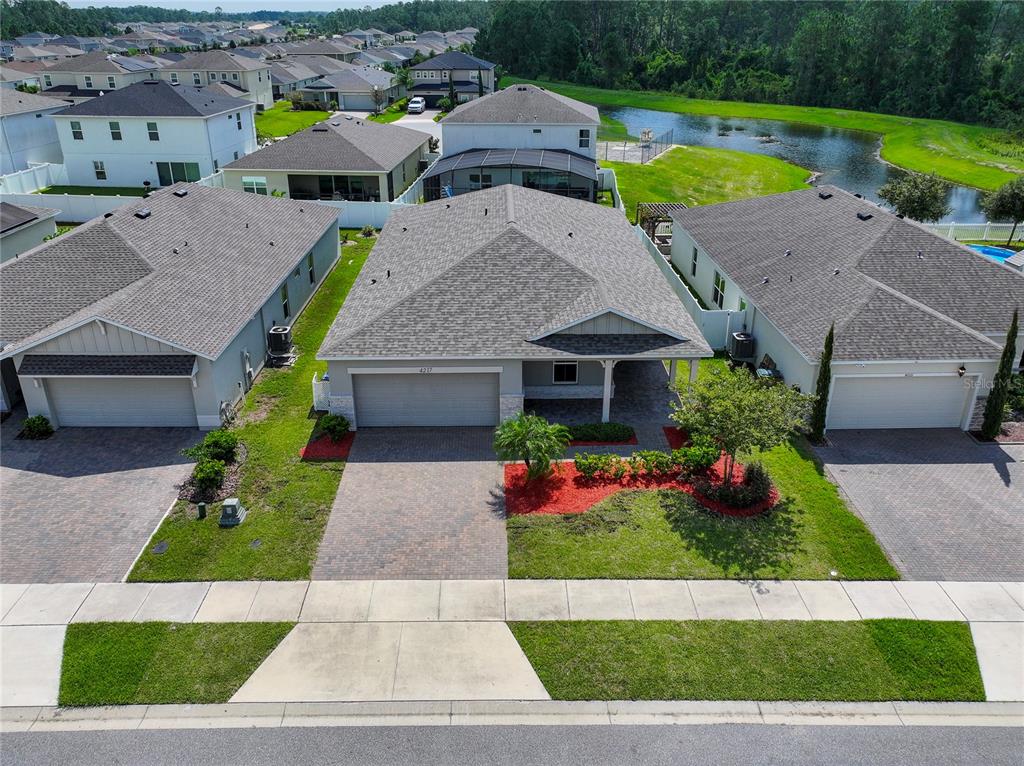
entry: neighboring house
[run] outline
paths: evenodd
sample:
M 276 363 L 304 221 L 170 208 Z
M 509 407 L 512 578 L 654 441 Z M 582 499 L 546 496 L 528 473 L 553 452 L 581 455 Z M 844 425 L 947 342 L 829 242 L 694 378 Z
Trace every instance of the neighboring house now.
M 218 82 L 225 82 L 247 92 L 245 98 L 255 103 L 258 111 L 272 107 L 274 101 L 269 62 L 221 50 L 212 50 L 191 55 L 160 70 L 160 77 L 171 84 L 189 86 L 202 86 Z
M 435 107 L 440 99 L 449 96 L 449 81 L 454 82 L 456 96 L 460 103 L 477 98 L 480 94 L 480 83 L 482 79 L 484 94 L 492 93 L 495 89 L 494 64 L 458 51 L 450 51 L 436 56 L 410 68 L 415 82 L 408 95 L 424 97 L 429 107 Z M 417 42 L 422 42 L 423 34 Z
M 294 57 L 315 56 L 323 56 L 347 62 L 351 62 L 359 53 L 358 49 L 339 40 L 315 40 L 313 41 L 293 44 L 288 49 L 287 54 Z
M 380 106 L 387 106 L 402 97 L 402 89 L 397 83 L 393 73 L 372 67 L 356 67 L 326 75 L 301 89 L 304 100 L 319 102 L 327 106 L 333 103 L 340 110 L 350 110 L 371 111 L 378 105 L 374 96 L 375 92 L 380 94 Z
M 4 297 L 0 305 L 0 360 L 13 359 L 29 415 L 46 415 L 54 426 L 159 426 L 218 427 L 251 385 L 264 364 L 270 327 L 293 324 L 339 256 L 336 209 L 244 194 L 225 189 L 182 184 L 125 205 L 0 266 Z
M 598 182 L 596 158 L 596 139 L 600 118 L 595 107 L 532 85 L 515 85 L 458 106 L 441 121 L 443 156 L 430 170 L 424 180 L 424 196 L 429 200 L 509 183 L 596 202 Z
M 321 200 L 390 201 L 402 193 L 419 175 L 428 149 L 429 135 L 416 130 L 352 118 L 341 117 L 320 123 L 267 146 L 224 167 L 224 182 L 227 187 L 262 194 L 285 193 L 292 199 Z
M 2 65 L 0 68 L 0 88 L 9 89 L 16 89 L 20 86 L 28 87 L 41 88 L 41 78 L 38 73 L 14 68 L 8 65 Z
M 80 56 L 84 54 L 83 50 L 62 45 L 38 45 L 40 46 L 16 47 L 12 53 L 15 60 L 27 62 L 56 62 L 67 58 Z
M 14 204 L 0 201 L 0 262 L 12 259 L 40 244 L 48 237 L 56 233 L 56 217 L 61 211 L 57 209 Z
M 356 426 L 492 426 L 524 409 L 524 399 L 600 399 L 606 421 L 614 395 L 614 366 L 634 361 L 693 360 L 711 356 L 711 350 L 657 265 L 618 210 L 508 185 L 394 211 L 319 350 L 318 358 L 328 361 L 331 411 L 343 414 Z
M 299 60 L 281 59 L 268 62 L 271 66 L 270 70 L 273 94 L 275 100 L 283 98 L 287 93 L 299 90 L 320 78 L 320 74 L 304 64 Z
M 981 413 L 980 403 L 991 385 L 1014 308 L 1024 311 L 1024 276 L 832 185 L 747 200 L 697 207 L 674 213 L 671 261 L 709 308 L 734 311 L 729 328 L 753 335 L 753 355 L 744 357 L 756 365 L 776 370 L 786 384 L 813 394 L 825 336 L 834 322 L 835 338 L 827 428 L 968 428 Z
M 78 49 L 86 53 L 102 49 L 104 45 L 103 39 L 98 37 L 85 37 L 73 35 L 67 35 L 53 39 L 52 43 L 66 46 Z
M 56 125 L 52 115 L 68 107 L 67 103 L 43 95 L 7 90 L 0 99 L 0 176 L 26 169 L 33 163 L 61 163 L 62 155 Z
M 80 103 L 104 93 L 124 88 L 137 82 L 156 79 L 159 66 L 155 63 L 134 57 L 95 51 L 75 58 L 53 64 L 41 72 L 45 95 Z
M 70 107 L 54 115 L 69 183 L 73 185 L 139 187 L 147 182 L 153 186 L 165 186 L 181 181 L 195 181 L 212 174 L 225 165 L 255 150 L 257 146 L 254 121 L 255 106 L 252 102 L 215 93 L 211 89 L 172 85 L 162 79 L 141 82 Z

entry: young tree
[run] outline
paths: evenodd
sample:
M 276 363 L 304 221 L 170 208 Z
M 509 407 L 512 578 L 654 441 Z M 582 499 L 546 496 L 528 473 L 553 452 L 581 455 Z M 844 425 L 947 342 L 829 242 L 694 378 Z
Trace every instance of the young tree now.
M 458 98 L 456 92 L 454 81 L 450 75 L 448 82 L 448 95 L 447 97 L 450 103 L 450 109 L 454 109 L 458 104 Z
M 1018 314 L 1015 309 L 998 369 L 993 380 L 992 388 L 986 400 L 981 433 L 984 438 L 993 439 L 999 433 L 1008 399 L 1015 353 L 1015 347 L 1018 330 Z
M 407 95 L 409 90 L 414 86 L 414 79 L 409 68 L 405 67 L 400 67 L 395 74 L 395 82 L 403 92 Z
M 478 96 L 483 97 L 485 94 L 484 80 L 482 70 L 478 68 L 477 76 L 478 92 Z
M 387 102 L 387 95 L 383 90 L 374 85 L 371 95 L 374 106 L 373 110 L 374 114 L 380 114 Z
M 565 426 L 550 423 L 542 417 L 521 412 L 514 417 L 507 419 L 496 428 L 493 447 L 500 460 L 524 460 L 527 470 L 527 478 L 531 480 L 550 474 L 552 460 L 562 457 L 570 442 L 570 432 Z
M 998 190 L 985 195 L 982 200 L 982 207 L 987 216 L 992 220 L 1009 220 L 1014 223 L 1007 241 L 1008 246 L 1015 235 L 1017 227 L 1024 219 L 1024 175 L 1001 186 Z
M 949 214 L 951 208 L 947 201 L 950 185 L 932 174 L 925 175 L 910 173 L 888 181 L 879 189 L 879 196 L 893 207 L 897 213 L 920 222 L 934 222 Z
M 831 377 L 831 363 L 833 354 L 834 338 L 834 325 L 833 323 L 826 337 L 819 364 L 819 371 L 816 383 L 815 394 L 815 399 L 812 409 L 810 421 L 811 438 L 816 442 L 821 442 L 824 438 Z
M 690 387 L 678 389 L 681 404 L 674 405 L 673 420 L 692 435 L 703 435 L 713 440 L 726 454 L 724 483 L 731 485 L 737 453 L 754 449 L 769 449 L 783 442 L 798 428 L 805 425 L 813 397 L 801 394 L 788 386 L 762 382 L 745 369 L 714 374 L 699 380 Z

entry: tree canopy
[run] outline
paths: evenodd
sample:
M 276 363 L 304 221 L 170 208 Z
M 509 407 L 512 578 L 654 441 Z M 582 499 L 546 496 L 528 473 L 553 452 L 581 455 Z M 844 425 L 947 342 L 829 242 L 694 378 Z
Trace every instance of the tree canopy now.
M 949 184 L 936 176 L 909 173 L 887 181 L 879 190 L 879 196 L 893 207 L 897 213 L 920 222 L 935 222 L 949 214 L 952 208 L 948 202 Z

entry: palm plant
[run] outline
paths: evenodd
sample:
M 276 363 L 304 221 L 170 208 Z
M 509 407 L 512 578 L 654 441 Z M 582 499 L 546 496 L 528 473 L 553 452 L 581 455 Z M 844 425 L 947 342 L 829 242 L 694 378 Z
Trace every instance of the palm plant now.
M 495 430 L 494 449 L 500 460 L 523 460 L 527 469 L 527 479 L 531 480 L 550 474 L 552 461 L 563 456 L 571 438 L 569 429 L 562 425 L 550 423 L 542 417 L 521 412 L 519 414 L 502 422 Z

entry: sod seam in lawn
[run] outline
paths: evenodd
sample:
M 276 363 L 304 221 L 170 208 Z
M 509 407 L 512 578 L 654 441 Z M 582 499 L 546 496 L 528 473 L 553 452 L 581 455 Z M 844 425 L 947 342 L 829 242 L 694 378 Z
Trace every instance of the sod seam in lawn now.
M 805 700 L 886 701 L 890 700 L 979 701 L 986 699 L 969 627 L 966 623 L 904 620 L 871 620 L 854 622 L 792 621 L 701 621 L 513 622 L 509 626 L 551 697 L 557 700 Z
M 881 157 L 895 165 L 920 173 L 933 173 L 952 182 L 989 190 L 994 189 L 1024 173 L 1024 159 L 1010 149 L 997 151 L 992 148 L 1007 145 L 1007 133 L 998 129 L 954 122 L 833 108 L 692 99 L 664 92 L 615 90 L 558 82 L 506 77 L 500 83 L 501 87 L 520 82 L 530 82 L 572 98 L 596 105 L 634 107 L 685 114 L 777 120 L 876 133 L 883 137 Z
M 308 443 L 316 421 L 310 416 L 312 374 L 325 372 L 327 363 L 315 360 L 316 353 L 376 239 L 347 232 L 356 244 L 342 247 L 340 258 L 293 326 L 293 339 L 298 357 L 292 367 L 262 370 L 232 428 L 247 447 L 248 457 L 242 467 L 239 497 L 250 513 L 242 525 L 225 530 L 218 527 L 219 504 L 211 505 L 206 520 L 198 521 L 186 502 L 180 500 L 157 530 L 128 577 L 132 581 L 235 580 L 308 580 L 343 470 L 343 463 L 301 461 L 298 451 Z M 167 551 L 157 554 L 154 549 L 159 542 L 168 542 Z
M 294 623 L 203 623 L 183 624 L 163 622 L 141 623 L 83 623 L 68 625 L 61 670 L 59 705 L 67 706 L 192 703 L 225 703 L 233 695 L 293 627 Z

